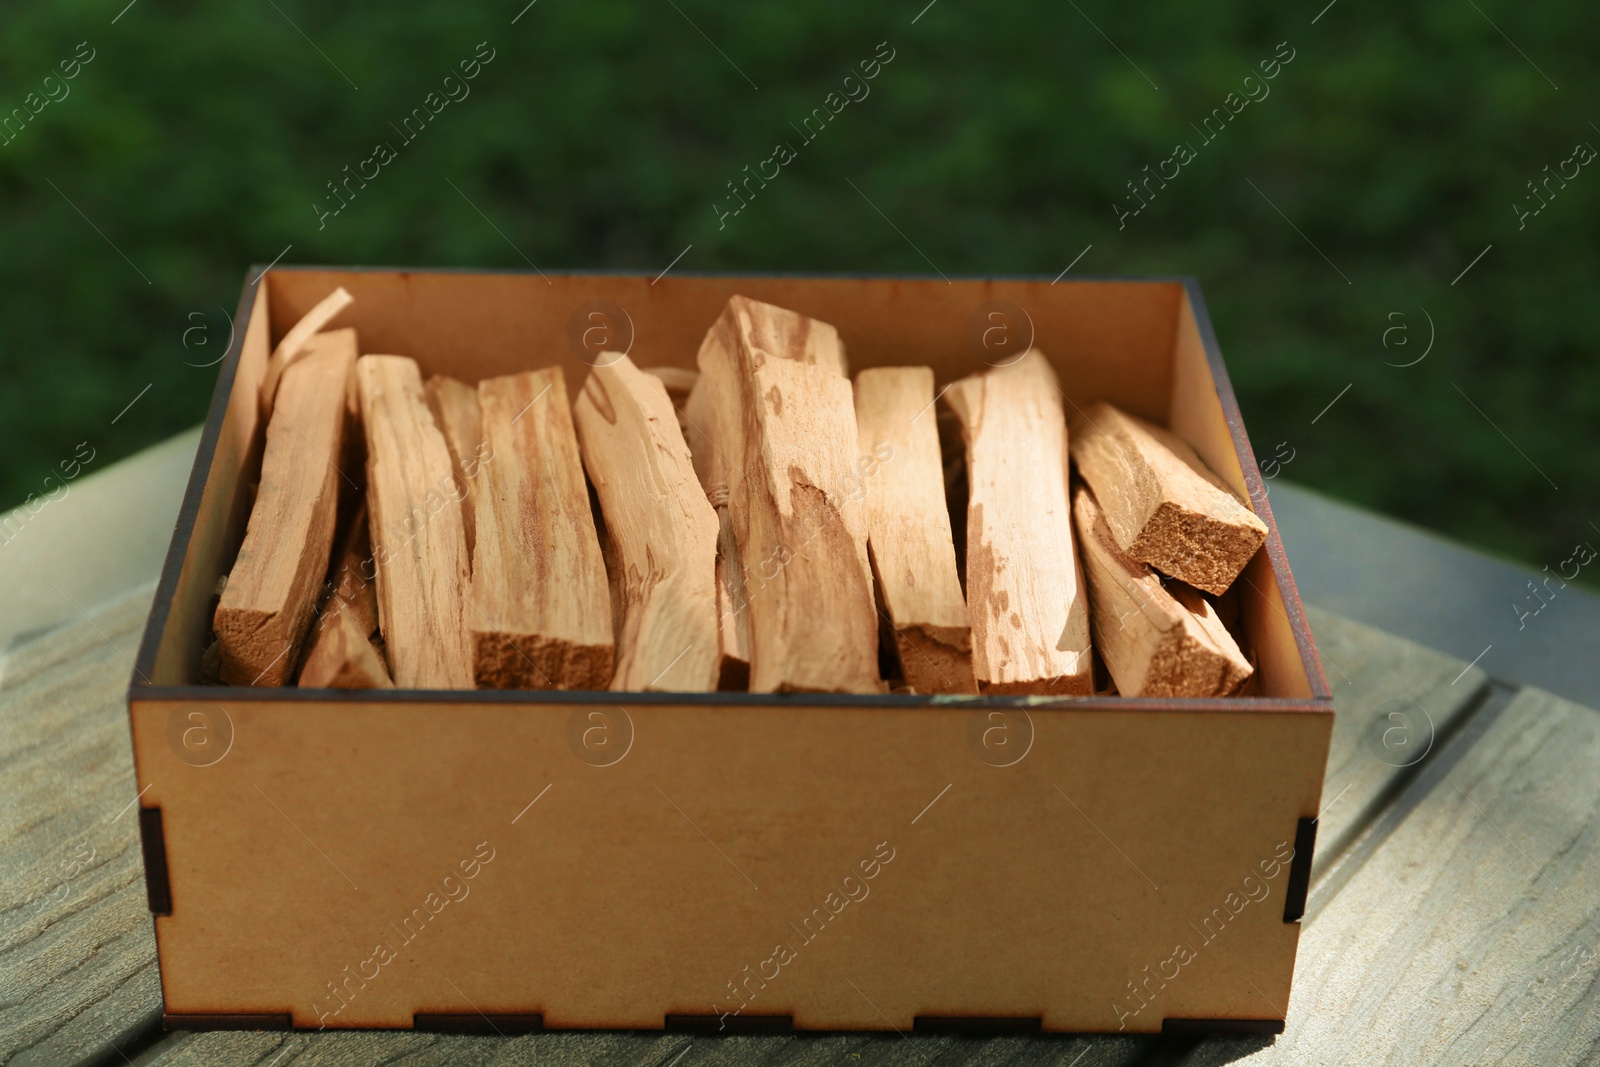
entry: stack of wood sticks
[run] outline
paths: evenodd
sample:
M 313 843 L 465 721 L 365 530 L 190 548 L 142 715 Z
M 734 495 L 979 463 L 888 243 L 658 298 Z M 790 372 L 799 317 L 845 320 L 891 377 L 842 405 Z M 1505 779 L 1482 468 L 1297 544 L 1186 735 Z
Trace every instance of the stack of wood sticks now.
M 695 369 L 638 367 L 623 353 L 601 353 L 574 395 L 559 365 L 468 383 L 422 371 L 405 355 L 361 354 L 355 329 L 327 329 L 352 298 L 341 288 L 315 307 L 272 352 L 260 390 L 266 429 L 258 489 L 244 539 L 213 618 L 217 678 L 224 684 L 349 688 L 1012 694 L 1213 697 L 1247 693 L 1254 669 L 1230 589 L 1266 539 L 1266 527 L 1180 437 L 1102 402 L 1078 411 L 1069 425 L 1053 365 L 1037 348 L 937 389 L 928 366 L 880 366 L 850 376 L 844 345 L 833 326 L 789 310 L 735 295 L 703 338 Z

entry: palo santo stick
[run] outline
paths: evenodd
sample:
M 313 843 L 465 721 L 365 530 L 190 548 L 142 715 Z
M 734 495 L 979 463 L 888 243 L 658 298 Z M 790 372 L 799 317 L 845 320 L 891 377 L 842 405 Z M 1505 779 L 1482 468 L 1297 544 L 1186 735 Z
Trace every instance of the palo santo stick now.
M 613 677 L 614 649 L 609 587 L 582 469 L 563 372 L 557 367 L 485 380 L 478 387 L 484 439 L 493 457 L 479 472 L 484 481 L 477 496 L 477 540 L 468 617 L 476 681 L 483 688 L 604 689 Z
M 1167 587 L 1149 566 L 1128 556 L 1118 545 L 1093 494 L 1086 486 L 1078 485 L 1073 496 L 1074 519 L 1088 579 L 1094 642 L 1122 696 L 1219 697 L 1235 693 L 1254 672 L 1211 604 L 1191 588 L 1177 583 Z
M 750 638 L 744 575 L 732 519 L 723 454 L 708 435 L 716 420 L 709 381 L 699 379 L 686 400 L 681 413 L 683 426 L 699 481 L 717 515 L 719 526 L 716 569 L 719 648 L 718 689 L 742 691 L 749 688 Z
M 963 423 L 970 494 L 967 515 L 967 603 L 972 626 L 974 670 L 982 691 L 991 693 L 1088 695 L 1093 689 L 1087 597 L 1073 545 L 1068 490 L 1067 430 L 1056 375 L 1042 352 L 1030 350 L 1014 363 L 959 380 L 948 387 L 943 396 Z
M 334 557 L 330 591 L 313 631 L 299 682 L 300 686 L 324 686 L 338 688 L 362 688 L 393 687 L 386 665 L 371 644 L 370 637 L 378 627 L 378 609 L 375 566 L 370 546 L 364 501 L 357 506 Z M 346 634 L 347 630 L 360 636 L 371 653 L 371 658 Z M 373 661 L 381 668 L 381 672 L 372 671 Z M 360 684 L 364 679 L 372 684 Z
M 479 465 L 482 461 L 483 438 L 479 402 L 476 388 L 444 375 L 432 375 L 424 386 L 428 405 L 443 435 L 450 454 L 454 479 L 458 490 L 469 558 L 475 547 L 474 496 Z
M 334 531 L 341 474 L 337 467 L 346 417 L 344 397 L 354 351 L 331 348 L 299 362 L 285 375 L 279 401 L 267 426 L 260 481 L 243 542 L 213 620 L 220 645 L 222 682 L 232 685 L 283 685 L 296 665 L 322 578 L 326 573 Z
M 363 633 L 353 611 L 335 609 L 326 626 L 319 629 L 317 641 L 308 655 L 298 683 L 302 687 L 345 689 L 393 688 L 394 684 L 382 659 L 367 634 Z
M 260 397 L 263 414 L 270 414 L 283 373 L 295 362 L 304 356 L 307 341 L 354 301 L 353 297 L 341 286 L 318 303 L 287 332 L 269 358 L 260 388 Z
M 332 349 L 353 353 L 352 362 L 359 354 L 358 332 L 352 327 L 318 332 L 305 339 L 300 349 L 300 358 L 305 358 L 322 351 Z M 360 418 L 359 396 L 352 365 L 352 370 L 346 393 L 346 409 L 351 418 L 358 422 Z
M 1202 462 L 1191 447 L 1175 435 L 1101 401 L 1073 421 L 1071 454 L 1081 476 L 1094 493 L 1118 545 L 1128 554 L 1167 575 L 1214 594 L 1225 592 L 1267 538 L 1266 525 Z
M 878 626 L 867 555 L 865 507 L 858 490 L 851 492 L 857 439 L 852 389 L 840 372 L 845 360 L 835 328 L 790 311 L 735 295 L 706 336 L 698 355 L 703 382 L 708 382 L 715 416 L 711 436 L 726 458 L 731 508 L 745 577 L 751 640 L 751 690 L 757 692 L 882 692 L 877 665 Z
M 367 355 L 356 362 L 368 451 L 368 514 L 376 568 L 380 624 L 394 681 L 401 688 L 465 689 L 474 687 L 464 614 L 464 596 L 469 574 L 464 530 L 447 446 L 426 405 L 417 363 L 401 356 Z
M 612 690 L 711 691 L 717 686 L 720 661 L 715 570 L 719 526 L 717 517 L 699 483 L 667 389 L 659 378 L 640 370 L 624 355 L 606 354 L 595 364 L 573 408 L 585 467 L 595 488 L 617 556 L 615 566 L 623 606 Z
M 904 680 L 919 693 L 976 693 L 972 663 L 971 627 L 958 576 L 936 423 L 933 371 L 926 367 L 885 367 L 861 371 L 856 377 L 855 402 L 861 456 L 875 468 L 865 478 L 870 552 L 884 607 L 893 628 Z

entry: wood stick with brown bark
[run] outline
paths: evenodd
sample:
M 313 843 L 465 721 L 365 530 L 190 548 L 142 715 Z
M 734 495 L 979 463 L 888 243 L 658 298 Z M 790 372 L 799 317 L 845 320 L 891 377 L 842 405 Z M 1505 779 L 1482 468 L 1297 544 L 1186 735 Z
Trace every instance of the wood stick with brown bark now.
M 1087 695 L 1093 690 L 1087 594 L 1074 548 L 1068 490 L 1067 429 L 1056 374 L 1043 354 L 1032 349 L 1010 364 L 959 380 L 944 390 L 946 401 L 961 420 L 966 447 L 969 489 L 966 556 L 967 604 L 973 630 L 974 670 L 982 691 L 990 693 Z
M 356 362 L 368 452 L 367 506 L 376 570 L 380 624 L 394 681 L 401 688 L 462 689 L 474 687 L 465 621 L 465 596 L 469 574 L 464 528 L 448 448 L 428 409 L 417 364 L 407 357 L 368 354 Z
M 1217 595 L 1227 590 L 1266 539 L 1266 525 L 1204 464 L 1188 444 L 1170 432 L 1102 402 L 1092 406 L 1073 421 L 1071 454 L 1082 478 L 1094 492 L 1116 542 L 1127 554 L 1167 575 Z
M 720 661 L 715 570 L 719 522 L 699 482 L 667 389 L 659 378 L 636 368 L 626 356 L 605 352 L 590 373 L 573 407 L 584 465 L 600 501 L 607 531 L 616 547 L 616 574 L 622 607 L 612 690 L 711 691 L 717 686 Z
M 973 670 L 971 626 L 957 571 L 934 406 L 934 375 L 928 367 L 883 367 L 860 371 L 855 382 L 855 402 L 861 456 L 873 466 L 864 473 L 871 557 L 884 609 L 892 626 L 905 682 L 919 693 L 976 693 Z
M 1235 694 L 1254 671 L 1209 601 L 1190 587 L 1176 581 L 1166 585 L 1149 566 L 1127 555 L 1117 542 L 1091 490 L 1082 484 L 1075 488 L 1073 500 L 1074 518 L 1088 579 L 1094 642 L 1121 696 L 1218 697 Z
M 221 656 L 221 681 L 233 685 L 281 685 L 291 677 L 328 563 L 336 519 L 341 473 L 338 467 L 346 418 L 345 393 L 354 351 L 332 347 L 298 362 L 286 373 L 266 431 L 260 481 L 246 533 L 214 617 Z
M 878 624 L 866 546 L 866 513 L 855 467 L 857 438 L 852 388 L 843 374 L 843 347 L 833 327 L 791 311 L 735 295 L 706 336 L 698 355 L 702 383 L 709 383 L 714 426 L 710 435 L 726 458 L 730 504 L 745 579 L 751 640 L 751 690 L 757 692 L 882 692 L 877 665 Z
M 472 576 L 469 619 L 476 679 L 484 688 L 603 689 L 610 683 L 615 661 L 609 586 L 582 468 L 564 377 L 559 367 L 484 380 L 477 386 L 484 439 L 493 457 L 479 471 L 483 483 L 476 496 L 477 543 Z

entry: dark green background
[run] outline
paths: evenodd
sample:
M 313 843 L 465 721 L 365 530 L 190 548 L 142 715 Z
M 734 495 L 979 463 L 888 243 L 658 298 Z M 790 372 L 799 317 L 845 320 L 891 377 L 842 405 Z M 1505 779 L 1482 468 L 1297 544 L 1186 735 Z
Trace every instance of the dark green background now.
M 1583 140 L 1600 147 L 1593 63 L 1600 41 L 1592 4 L 1432 0 L 1400 10 L 1359 0 L 1286 4 L 1196 2 L 981 5 L 965 0 L 888 4 L 539 1 L 512 25 L 522 1 L 471 9 L 456 3 L 322 5 L 286 0 L 208 5 L 172 0 L 109 1 L 12 7 L 0 43 L 0 110 L 17 106 L 84 40 L 97 51 L 70 89 L 0 151 L 3 252 L 0 262 L 0 507 L 18 503 L 85 439 L 98 451 L 91 471 L 203 419 L 216 370 L 189 367 L 217 357 L 246 267 L 293 247 L 285 262 L 506 267 L 542 267 L 659 270 L 692 241 L 679 269 L 929 272 L 962 273 L 1058 273 L 1090 243 L 1075 273 L 1193 273 L 1201 279 L 1258 454 L 1295 450 L 1284 476 L 1539 565 L 1556 564 L 1600 526 L 1600 351 L 1599 166 L 1589 165 L 1521 232 L 1512 205 Z M 863 102 L 850 105 L 744 213 L 719 232 L 712 203 L 885 39 L 896 53 Z M 497 52 L 462 103 L 452 104 L 323 230 L 312 207 L 344 165 L 353 165 L 483 40 Z M 1143 166 L 1155 164 L 1283 41 L 1296 58 L 1151 205 L 1119 232 L 1112 205 Z M 1431 355 L 1408 369 L 1427 339 L 1424 307 L 1438 329 Z M 1349 383 L 1353 388 L 1314 426 L 1312 419 Z M 1490 243 L 1494 246 L 1457 285 L 1450 282 Z M 504 239 L 446 181 L 493 218 Z

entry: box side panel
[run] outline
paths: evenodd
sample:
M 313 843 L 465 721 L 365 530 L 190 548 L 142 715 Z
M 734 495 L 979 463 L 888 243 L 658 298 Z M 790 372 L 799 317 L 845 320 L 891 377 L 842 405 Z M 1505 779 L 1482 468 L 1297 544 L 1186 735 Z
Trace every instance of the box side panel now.
M 1169 425 L 1259 515 L 1269 528 L 1268 540 L 1242 574 L 1238 590 L 1241 616 L 1257 657 L 1257 692 L 1264 696 L 1294 698 L 1329 695 L 1327 690 L 1267 500 L 1267 494 L 1229 384 L 1214 371 L 1202 311 L 1185 291 L 1173 341 L 1173 375 Z
M 227 571 L 242 541 L 252 499 L 247 482 L 259 468 L 262 440 L 257 432 L 259 420 L 258 388 L 270 351 L 267 290 L 259 286 L 247 318 L 237 325 L 244 331 L 239 356 L 220 429 L 204 475 L 206 479 L 175 588 L 168 606 L 148 683 L 158 685 L 193 683 L 210 622 L 208 611 L 217 577 Z M 203 447 L 196 460 L 197 469 L 208 460 Z
M 930 364 L 941 383 L 982 369 L 995 356 L 983 339 L 1030 338 L 1054 361 L 1068 396 L 1079 405 L 1104 397 L 1149 418 L 1165 419 L 1171 383 L 1171 336 L 1183 288 L 1178 282 L 1108 281 L 1046 282 L 1015 280 L 699 276 L 549 275 L 277 269 L 268 274 L 275 337 L 336 286 L 344 285 L 357 299 L 338 321 L 358 327 L 363 352 L 412 355 L 426 372 L 448 373 L 469 382 L 536 367 L 562 364 L 574 393 L 587 372 L 578 338 L 591 327 L 642 366 L 694 367 L 699 345 L 730 295 L 742 294 L 803 312 L 838 327 L 854 370 L 885 364 Z
M 161 808 L 172 914 L 155 920 L 169 1014 L 292 1013 L 296 1027 L 411 1027 L 414 1014 L 541 1014 L 549 1027 L 661 1028 L 667 1015 L 790 1015 L 797 1029 L 909 1029 L 917 1016 L 1026 1016 L 1054 1031 L 1159 1031 L 1162 1018 L 1264 1018 L 1287 1008 L 1298 927 L 1282 921 L 1297 820 L 1315 815 L 1332 719 L 1325 709 L 1295 713 L 922 709 L 623 707 L 217 704 L 205 722 L 210 747 L 186 744 L 196 704 L 138 702 L 133 717 L 143 806 Z

